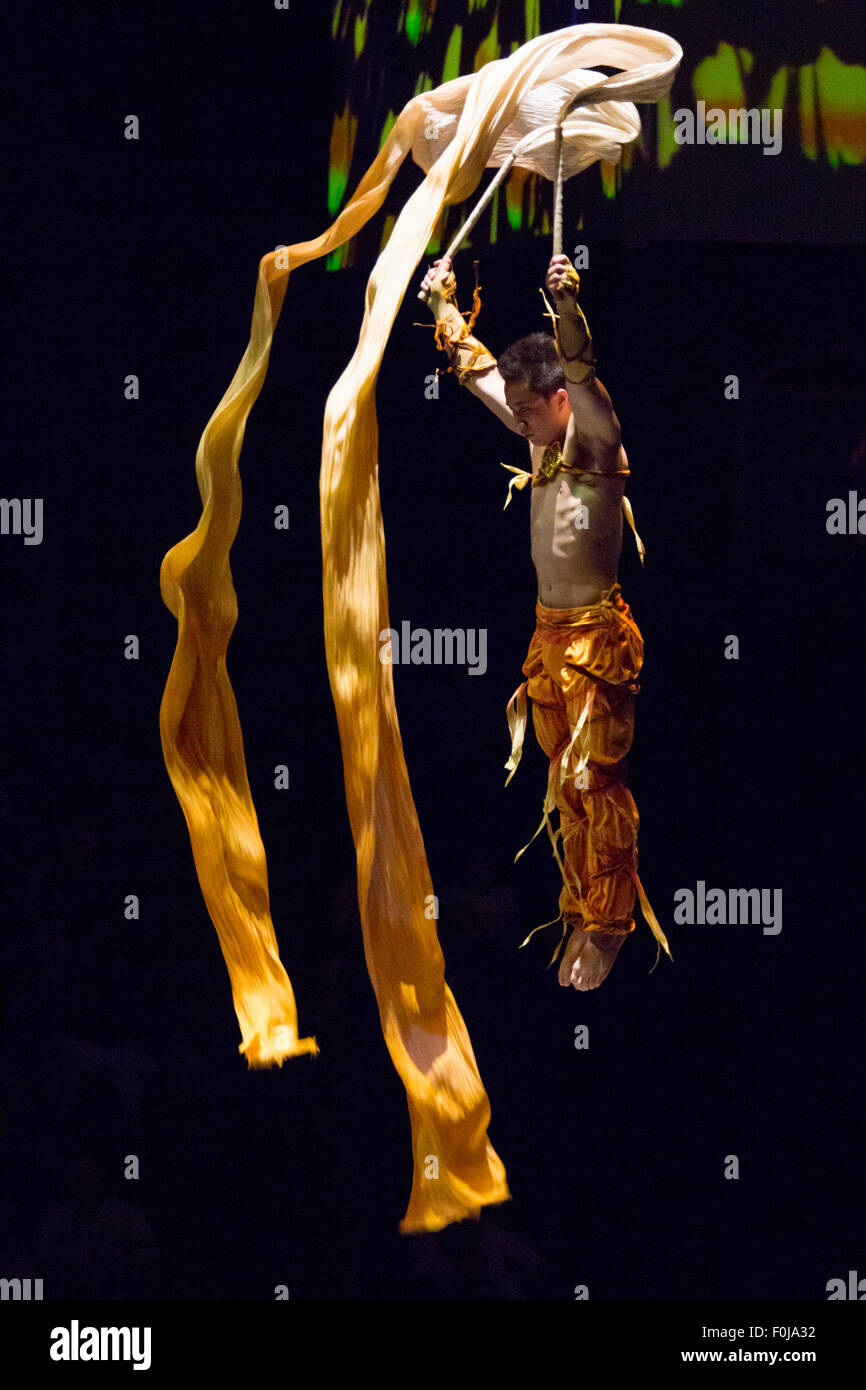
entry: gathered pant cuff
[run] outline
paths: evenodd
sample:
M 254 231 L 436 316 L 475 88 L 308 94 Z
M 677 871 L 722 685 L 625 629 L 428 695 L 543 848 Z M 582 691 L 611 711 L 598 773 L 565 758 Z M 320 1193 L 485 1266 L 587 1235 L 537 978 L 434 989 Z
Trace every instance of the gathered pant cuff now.
M 633 917 L 626 919 L 622 919 L 608 923 L 596 921 L 588 922 L 582 920 L 580 924 L 582 930 L 601 937 L 610 936 L 624 937 L 631 934 L 635 929 L 636 925 Z

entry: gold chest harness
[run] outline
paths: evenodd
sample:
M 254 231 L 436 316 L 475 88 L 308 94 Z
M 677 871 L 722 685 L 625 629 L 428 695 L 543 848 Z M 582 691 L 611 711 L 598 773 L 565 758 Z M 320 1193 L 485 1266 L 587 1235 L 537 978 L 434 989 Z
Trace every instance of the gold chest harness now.
M 560 442 L 555 441 L 546 447 L 538 471 L 535 475 L 502 462 L 500 465 L 516 475 L 509 484 L 504 510 L 510 501 L 513 488 L 521 489 L 529 485 L 534 487 L 547 485 L 559 472 L 578 476 L 589 474 L 609 476 L 631 476 L 629 467 L 607 470 L 592 468 L 582 468 L 564 463 Z M 637 549 L 641 564 L 644 562 L 645 548 L 636 530 L 630 500 L 623 495 L 622 506 L 627 521 L 634 535 Z

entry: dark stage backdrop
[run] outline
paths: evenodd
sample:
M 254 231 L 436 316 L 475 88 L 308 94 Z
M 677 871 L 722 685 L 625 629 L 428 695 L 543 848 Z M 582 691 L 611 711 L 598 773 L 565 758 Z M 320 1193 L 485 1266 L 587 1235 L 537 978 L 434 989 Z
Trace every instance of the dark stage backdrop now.
M 866 467 L 862 278 L 863 72 L 847 4 L 621 4 L 619 20 L 670 30 L 687 52 L 667 109 L 641 108 L 646 134 L 619 175 L 594 168 L 566 192 L 566 246 L 586 245 L 582 300 L 634 473 L 628 490 L 648 556 L 642 570 L 627 531 L 619 577 L 647 644 L 629 778 L 641 816 L 640 874 L 673 947 L 651 975 L 655 943 L 642 921 L 600 991 L 559 989 L 546 933 L 517 944 L 555 911 L 560 881 L 544 835 L 514 864 L 541 816 L 546 766 L 530 730 L 522 766 L 506 791 L 507 706 L 535 621 L 526 492 L 503 513 L 508 464 L 527 467 L 525 446 L 445 375 L 413 282 L 398 315 L 376 388 L 391 621 L 487 631 L 487 667 L 396 667 L 400 729 L 440 910 L 447 976 L 470 1031 L 514 1201 L 483 1212 L 484 1250 L 460 1250 L 467 1233 L 399 1238 L 412 1172 L 405 1094 L 386 1051 L 363 958 L 340 750 L 323 651 L 318 479 L 324 400 L 355 349 L 370 266 L 419 169 L 406 165 L 372 233 L 337 265 L 311 264 L 292 276 L 264 388 L 249 420 L 241 459 L 245 510 L 231 562 L 241 612 L 228 657 L 268 862 L 274 922 L 305 1035 L 316 1035 L 322 1055 L 248 1073 L 217 939 L 198 888 L 185 824 L 162 762 L 157 718 L 177 631 L 157 587 L 162 555 L 198 522 L 195 447 L 245 348 L 260 255 L 324 231 L 375 153 L 388 120 L 412 94 L 553 27 L 617 17 L 603 4 L 328 4 L 22 6 L 11 49 L 17 93 L 4 150 L 12 218 L 3 536 L 3 1052 L 0 1276 L 44 1278 L 46 1298 L 272 1299 L 281 1284 L 297 1299 L 510 1298 L 641 1300 L 826 1299 L 828 1281 L 866 1267 L 858 1197 L 863 1040 L 862 721 Z M 455 265 L 466 308 L 477 258 L 485 301 L 477 333 L 495 351 L 541 327 L 549 188 L 513 188 Z M 674 145 L 676 108 L 748 105 L 784 108 L 784 146 L 770 157 L 756 144 Z M 781 893 L 781 926 L 676 923 L 677 902 L 699 886 Z M 13 500 L 43 500 L 39 541 L 15 529 Z M 831 534 L 832 498 L 844 500 L 845 528 Z M 290 767 L 290 789 L 274 790 L 275 765 Z M 288 532 L 272 525 L 277 505 L 291 509 Z

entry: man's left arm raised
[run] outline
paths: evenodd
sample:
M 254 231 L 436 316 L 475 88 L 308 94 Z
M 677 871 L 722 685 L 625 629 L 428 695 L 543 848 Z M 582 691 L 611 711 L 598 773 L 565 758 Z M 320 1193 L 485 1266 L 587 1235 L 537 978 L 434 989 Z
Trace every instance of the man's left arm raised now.
M 615 467 L 621 443 L 621 429 L 607 390 L 596 377 L 591 335 L 585 317 L 577 302 L 579 275 L 566 255 L 558 255 L 551 258 L 546 279 L 546 286 L 554 295 L 558 317 L 554 326 L 558 352 L 566 378 L 566 387 L 574 419 L 574 426 L 581 450 L 591 454 L 600 468 Z

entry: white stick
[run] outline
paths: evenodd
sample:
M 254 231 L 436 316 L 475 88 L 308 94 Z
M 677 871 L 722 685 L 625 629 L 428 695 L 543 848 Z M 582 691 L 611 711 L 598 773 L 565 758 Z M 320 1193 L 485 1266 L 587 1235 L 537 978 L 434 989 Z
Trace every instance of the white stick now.
M 500 167 L 486 190 L 468 218 L 453 239 L 442 260 L 450 259 L 453 265 L 453 258 L 462 243 L 475 225 L 491 198 L 495 190 L 510 170 L 515 160 L 517 152 L 516 147 Z M 428 295 L 421 291 L 417 294 L 419 299 L 426 302 Z
M 562 254 L 563 229 L 562 225 L 563 209 L 563 138 L 562 123 L 561 119 L 556 131 L 555 159 L 556 173 L 554 187 L 553 249 L 551 253 L 555 256 Z
M 475 208 L 453 239 L 442 261 L 453 258 L 460 246 L 474 226 L 498 186 L 509 172 L 519 155 L 549 131 L 556 131 L 556 178 L 554 204 L 554 254 L 562 254 L 562 209 L 563 123 L 565 116 L 577 106 L 598 98 L 602 92 L 600 87 L 580 94 L 564 103 L 556 123 L 531 132 L 516 144 L 491 181 Z M 430 294 L 419 290 L 418 299 L 426 302 Z M 433 282 L 434 286 L 441 272 L 438 272 Z

